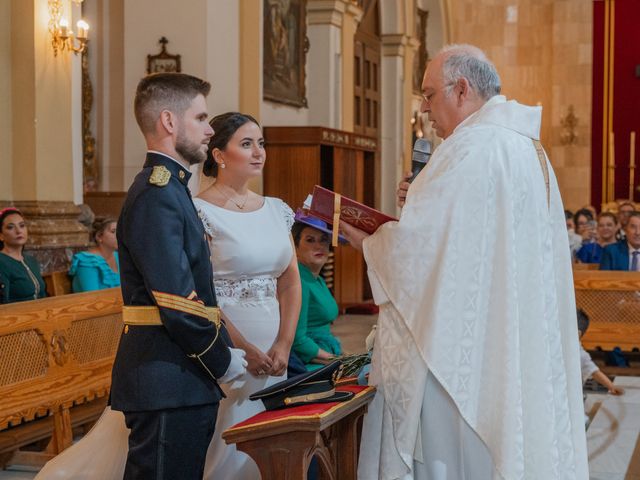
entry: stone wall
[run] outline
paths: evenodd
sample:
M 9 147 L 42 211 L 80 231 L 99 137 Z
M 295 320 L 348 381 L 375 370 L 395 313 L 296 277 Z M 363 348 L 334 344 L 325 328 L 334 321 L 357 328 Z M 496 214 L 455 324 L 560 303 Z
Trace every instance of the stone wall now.
M 483 48 L 495 63 L 503 82 L 503 91 L 507 96 L 526 104 L 543 106 L 542 140 L 556 172 L 566 208 L 576 209 L 588 203 L 590 198 L 592 53 L 592 3 L 584 0 L 494 0 L 490 2 L 478 2 L 474 0 L 448 0 L 451 28 L 449 42 L 454 43 L 471 43 Z M 578 124 L 571 128 L 563 128 L 562 123 L 569 115 L 571 105 Z M 567 143 L 574 133 L 573 143 Z

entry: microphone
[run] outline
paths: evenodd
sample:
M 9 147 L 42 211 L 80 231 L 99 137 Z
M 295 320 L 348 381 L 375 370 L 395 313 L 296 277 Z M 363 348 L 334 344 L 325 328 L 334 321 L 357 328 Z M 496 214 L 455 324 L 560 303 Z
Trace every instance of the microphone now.
M 414 144 L 412 156 L 412 175 L 408 181 L 411 183 L 425 166 L 428 162 L 430 158 L 431 154 L 431 142 L 421 138 L 417 138 Z

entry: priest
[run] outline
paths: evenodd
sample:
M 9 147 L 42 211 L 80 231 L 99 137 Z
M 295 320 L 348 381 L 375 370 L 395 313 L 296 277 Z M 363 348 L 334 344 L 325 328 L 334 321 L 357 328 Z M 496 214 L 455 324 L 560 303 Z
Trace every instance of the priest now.
M 574 290 L 563 206 L 554 173 L 539 142 L 542 108 L 525 106 L 500 96 L 500 80 L 494 66 L 479 49 L 468 45 L 446 46 L 427 66 L 423 81 L 422 112 L 427 112 L 437 134 L 444 139 L 427 165 L 408 188 L 400 220 L 383 225 L 371 236 L 341 221 L 341 230 L 354 246 L 363 250 L 375 301 L 381 307 L 369 382 L 379 389 L 364 422 L 358 474 L 359 479 L 478 480 L 501 479 L 588 479 L 588 474 Z

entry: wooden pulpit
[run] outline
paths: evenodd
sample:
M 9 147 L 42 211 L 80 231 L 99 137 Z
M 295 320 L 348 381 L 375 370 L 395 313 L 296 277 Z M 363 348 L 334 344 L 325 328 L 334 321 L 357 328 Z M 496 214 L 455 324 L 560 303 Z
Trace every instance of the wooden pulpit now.
M 267 160 L 264 171 L 264 194 L 282 199 L 294 209 L 301 207 L 308 194 L 312 193 L 313 187 L 317 184 L 375 208 L 377 202 L 375 185 L 379 170 L 377 159 L 377 140 L 371 137 L 323 127 L 264 127 Z M 338 246 L 334 252 L 333 276 L 328 283 L 333 282 L 333 292 L 337 302 L 342 307 L 360 303 L 371 298 L 364 262 L 361 254 L 349 246 Z

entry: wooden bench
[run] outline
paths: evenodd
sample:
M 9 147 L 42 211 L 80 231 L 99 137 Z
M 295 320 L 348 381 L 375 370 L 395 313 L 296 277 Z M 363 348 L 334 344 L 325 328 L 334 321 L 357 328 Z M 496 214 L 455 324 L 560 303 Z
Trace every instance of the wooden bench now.
M 114 289 L 67 295 L 0 306 L 0 467 L 13 463 L 41 465 L 71 444 L 73 428 L 96 420 L 104 408 L 111 384 L 111 369 L 122 329 L 122 302 L 120 289 Z M 40 441 L 48 442 L 42 452 L 20 451 L 21 447 Z
M 361 421 L 375 393 L 375 387 L 349 385 L 337 387 L 357 393 L 352 399 L 346 402 L 308 405 L 261 413 L 226 430 L 222 435 L 227 444 L 235 443 L 237 449 L 246 453 L 256 462 L 261 473 L 262 480 L 306 480 L 310 461 L 314 455 L 318 461 L 320 472 L 320 478 L 330 480 L 356 480 Z
M 631 351 L 635 348 L 640 347 L 640 272 L 576 270 L 574 274 L 574 283 L 577 307 L 582 309 L 589 316 L 590 322 L 589 328 L 582 339 L 583 346 L 587 349 L 597 349 L 610 350 L 617 346 L 624 351 Z
M 71 277 L 69 276 L 67 271 L 59 271 L 53 272 L 43 275 L 43 277 L 45 284 L 48 297 L 64 295 L 72 293 L 72 284 Z

